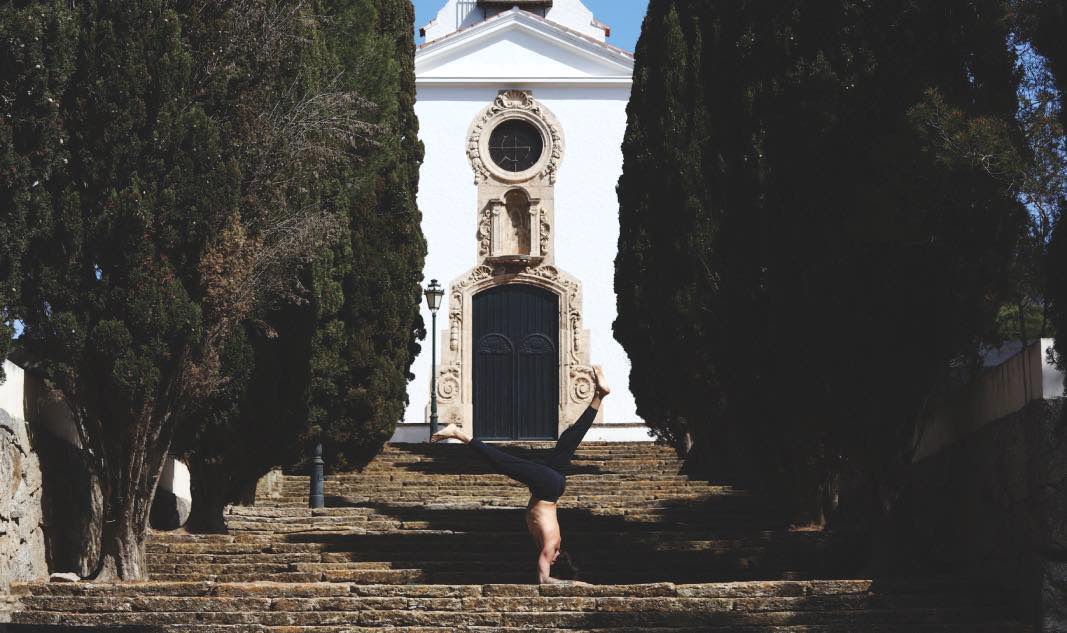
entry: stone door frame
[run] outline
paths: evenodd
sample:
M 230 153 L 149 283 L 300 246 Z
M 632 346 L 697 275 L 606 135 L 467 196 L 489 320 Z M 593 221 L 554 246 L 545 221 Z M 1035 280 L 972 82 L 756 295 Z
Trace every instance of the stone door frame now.
M 439 418 L 442 423 L 455 423 L 473 435 L 473 344 L 472 315 L 473 297 L 484 290 L 508 284 L 524 284 L 547 290 L 558 296 L 559 314 L 559 383 L 559 419 L 557 432 L 561 432 L 578 417 L 592 399 L 595 384 L 592 369 L 589 364 L 589 331 L 582 328 L 581 287 L 576 279 L 552 266 L 520 267 L 491 266 L 482 264 L 450 282 L 448 330 L 441 334 L 441 364 L 438 370 L 437 387 Z

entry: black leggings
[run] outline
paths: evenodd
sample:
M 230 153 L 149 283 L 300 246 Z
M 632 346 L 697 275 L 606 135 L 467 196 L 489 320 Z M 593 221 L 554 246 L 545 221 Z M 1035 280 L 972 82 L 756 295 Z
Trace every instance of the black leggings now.
M 498 473 L 505 475 L 527 486 L 535 498 L 555 503 L 564 492 L 566 480 L 561 471 L 569 465 L 577 448 L 588 431 L 598 411 L 589 405 L 574 424 L 561 434 L 553 450 L 543 464 L 511 455 L 477 439 L 470 441 L 469 445 L 482 457 L 491 464 Z

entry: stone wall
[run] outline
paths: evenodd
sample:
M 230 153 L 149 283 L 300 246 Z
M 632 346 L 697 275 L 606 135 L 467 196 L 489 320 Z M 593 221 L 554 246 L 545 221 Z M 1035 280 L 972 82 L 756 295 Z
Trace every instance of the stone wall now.
M 879 539 L 882 560 L 889 574 L 908 575 L 918 571 L 960 573 L 998 585 L 1013 601 L 1020 614 L 1032 621 L 1038 631 L 1067 632 L 1067 412 L 1062 399 L 1031 402 L 1026 408 L 980 428 L 958 442 L 914 464 L 905 487 Z
M 39 461 L 31 446 L 26 423 L 21 419 L 13 417 L 4 409 L 0 409 L 0 594 L 6 593 L 9 583 L 14 580 L 27 580 L 48 577 L 46 561 L 42 510 L 42 476 Z
M 999 359 L 995 364 L 985 367 L 973 381 L 959 389 L 926 416 L 917 429 L 916 444 L 916 461 L 932 455 L 987 424 L 1002 419 L 1021 410 L 1031 401 L 1054 399 L 1064 396 L 1065 376 L 1052 362 L 1050 355 L 1055 339 L 1047 338 L 1034 341 L 1015 353 Z

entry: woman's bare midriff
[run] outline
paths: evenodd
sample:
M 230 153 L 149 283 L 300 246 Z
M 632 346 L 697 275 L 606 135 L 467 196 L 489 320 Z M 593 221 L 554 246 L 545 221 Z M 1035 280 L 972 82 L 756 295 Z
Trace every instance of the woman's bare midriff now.
M 556 543 L 560 538 L 560 530 L 557 517 L 557 504 L 531 497 L 526 514 L 526 522 L 528 530 L 539 548 L 543 548 L 546 543 Z

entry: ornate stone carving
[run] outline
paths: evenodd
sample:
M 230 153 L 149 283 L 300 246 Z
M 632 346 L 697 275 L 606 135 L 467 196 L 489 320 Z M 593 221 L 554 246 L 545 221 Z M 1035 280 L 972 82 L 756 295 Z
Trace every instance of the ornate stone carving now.
M 546 210 L 542 207 L 540 210 L 540 254 L 543 256 L 547 256 L 549 251 L 550 243 L 550 231 L 551 229 Z
M 492 205 L 486 205 L 481 214 L 478 227 L 479 253 L 479 257 L 488 257 L 491 253 L 491 237 L 493 212 Z
M 450 402 L 459 398 L 461 387 L 461 383 L 460 362 L 454 361 L 449 366 L 441 368 L 438 378 L 437 384 L 438 398 L 444 402 Z
M 454 306 L 450 309 L 449 318 L 449 349 L 454 352 L 459 349 L 459 341 L 462 330 L 462 306 Z
M 572 357 L 576 360 L 581 351 L 581 316 L 578 310 L 572 308 L 570 313 L 571 333 L 573 341 L 572 352 Z
M 531 94 L 527 91 L 511 89 L 500 92 L 495 100 L 494 105 L 502 110 L 511 107 L 518 107 L 534 109 L 538 107 L 534 101 Z
M 569 374 L 571 381 L 570 395 L 574 403 L 582 403 L 591 400 L 595 391 L 595 380 L 594 373 L 591 367 L 579 365 L 569 365 Z
M 555 116 L 534 99 L 529 91 L 517 90 L 507 90 L 499 93 L 493 103 L 485 108 L 474 121 L 468 133 L 467 154 L 475 175 L 475 184 L 481 184 L 493 178 L 503 181 L 527 180 L 535 175 L 541 175 L 554 185 L 563 153 L 563 138 L 561 126 Z M 536 165 L 526 172 L 515 174 L 506 172 L 494 165 L 487 155 L 488 134 L 498 123 L 510 118 L 521 118 L 539 128 L 546 141 L 546 151 Z
M 559 165 L 562 159 L 562 140 L 558 126 L 551 127 L 552 139 L 551 155 L 545 170 L 547 176 L 550 183 L 554 185 L 556 182 Z
M 469 367 L 477 353 L 506 351 L 501 341 L 486 337 L 475 341 L 470 313 L 475 295 L 493 287 L 506 284 L 527 284 L 545 289 L 559 296 L 559 337 L 555 345 L 536 338 L 514 343 L 521 354 L 545 354 L 558 358 L 558 388 L 561 424 L 579 413 L 580 405 L 591 397 L 592 382 L 586 366 L 589 362 L 581 309 L 580 283 L 553 266 L 554 182 L 563 155 L 564 139 L 560 125 L 550 111 L 535 100 L 529 91 L 511 90 L 500 92 L 475 118 L 468 131 L 467 152 L 478 189 L 476 249 L 478 254 L 477 266 L 452 282 L 450 297 L 449 343 L 443 350 L 439 389 L 443 406 L 439 414 L 442 420 L 457 419 L 471 425 L 473 414 L 473 377 Z M 489 140 L 497 126 L 508 121 L 522 122 L 537 129 L 545 145 L 536 162 L 523 171 L 511 172 L 490 159 Z
M 527 269 L 526 273 L 552 281 L 556 281 L 560 279 L 560 275 L 558 269 L 550 264 Z
M 550 264 L 490 259 L 452 282 L 449 297 L 450 328 L 448 345 L 443 349 L 442 364 L 438 374 L 438 391 L 441 420 L 461 422 L 469 428 L 473 422 L 473 383 L 469 365 L 477 353 L 511 353 L 515 350 L 524 355 L 545 354 L 559 359 L 558 387 L 560 423 L 565 424 L 581 412 L 582 406 L 592 398 L 595 383 L 588 355 L 585 333 L 582 329 L 581 290 L 577 280 Z M 487 336 L 479 340 L 472 339 L 472 324 L 468 313 L 476 295 L 493 287 L 516 283 L 528 284 L 549 290 L 559 297 L 559 329 L 558 348 L 547 336 L 531 336 L 515 342 L 512 349 L 506 340 Z

